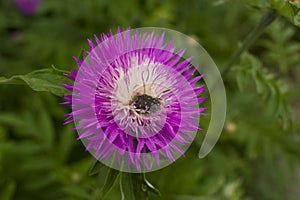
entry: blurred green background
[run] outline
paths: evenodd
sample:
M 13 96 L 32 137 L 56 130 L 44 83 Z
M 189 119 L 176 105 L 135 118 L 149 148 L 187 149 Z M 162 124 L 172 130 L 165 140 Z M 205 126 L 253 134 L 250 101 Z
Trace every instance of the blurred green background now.
M 145 174 L 148 180 L 161 191 L 161 196 L 150 195 L 150 199 L 223 200 L 280 200 L 284 199 L 293 200 L 300 199 L 300 139 L 299 130 L 300 108 L 300 29 L 280 16 L 236 63 L 224 78 L 228 101 L 228 109 L 225 127 L 220 139 L 211 153 L 203 159 L 198 159 L 198 152 L 208 124 L 208 119 L 203 120 L 203 129 L 185 155 L 173 164 L 161 170 Z M 196 39 L 209 53 L 222 71 L 249 31 L 255 27 L 270 5 L 268 1 L 248 0 L 167 0 L 161 1 L 143 0 L 63 0 L 44 0 L 37 12 L 31 15 L 24 15 L 11 0 L 0 0 L 0 76 L 9 77 L 16 74 L 25 74 L 37 69 L 48 68 L 52 65 L 65 70 L 76 69 L 76 63 L 72 57 L 79 56 L 83 49 L 88 49 L 87 39 L 111 29 L 115 31 L 118 26 L 135 28 L 147 26 L 165 27 L 179 31 Z M 63 126 L 64 115 L 71 110 L 60 105 L 63 99 L 46 92 L 38 93 L 23 85 L 0 85 L 0 200 L 13 199 L 97 199 L 103 183 L 103 175 L 90 177 L 86 174 L 93 162 L 90 154 L 84 150 L 82 143 L 76 139 L 76 132 L 71 130 L 72 125 Z M 117 181 L 105 199 L 122 199 Z

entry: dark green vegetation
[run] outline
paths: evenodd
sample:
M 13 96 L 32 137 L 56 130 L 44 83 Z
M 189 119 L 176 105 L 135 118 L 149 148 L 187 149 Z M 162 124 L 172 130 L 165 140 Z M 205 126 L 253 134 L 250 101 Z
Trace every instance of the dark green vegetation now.
M 300 31 L 300 18 L 299 7 L 284 0 L 193 0 L 189 1 L 177 0 L 156 1 L 120 0 L 109 1 L 101 0 L 63 0 L 46 0 L 36 14 L 29 16 L 22 15 L 10 0 L 0 0 L 0 196 L 0 200 L 13 199 L 100 199 L 101 195 L 107 199 L 120 199 L 122 194 L 126 199 L 142 199 L 149 195 L 150 199 L 207 200 L 267 200 L 298 199 L 300 188 L 299 166 L 300 156 L 299 126 L 300 110 Z M 58 104 L 63 101 L 62 96 L 66 91 L 59 85 L 66 81 L 60 70 L 68 71 L 76 68 L 76 63 L 71 56 L 79 56 L 82 50 L 88 48 L 87 38 L 92 38 L 94 34 L 116 30 L 118 26 L 125 28 L 129 27 L 160 26 L 177 30 L 193 37 L 206 48 L 222 72 L 227 92 L 228 106 L 226 125 L 219 141 L 211 153 L 203 159 L 198 159 L 198 152 L 209 121 L 209 116 L 202 118 L 202 130 L 185 156 L 169 167 L 144 175 L 121 174 L 98 163 L 94 164 L 92 156 L 84 150 L 82 143 L 76 139 L 76 132 L 71 130 L 72 125 L 63 126 L 64 115 L 71 110 Z M 229 62 L 234 54 L 245 45 L 245 37 L 249 49 L 241 53 L 233 62 Z M 277 9 L 274 16 L 260 25 L 261 20 L 273 8 Z M 256 30 L 246 37 L 251 30 Z M 13 76 L 22 74 L 26 76 Z

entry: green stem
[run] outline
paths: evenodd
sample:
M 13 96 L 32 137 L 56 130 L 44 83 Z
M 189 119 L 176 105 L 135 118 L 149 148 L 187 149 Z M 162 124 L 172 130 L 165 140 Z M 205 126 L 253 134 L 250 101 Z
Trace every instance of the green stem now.
M 256 28 L 249 32 L 243 43 L 243 45 L 237 50 L 222 72 L 222 75 L 225 76 L 227 75 L 234 63 L 238 60 L 242 53 L 250 47 L 253 43 L 275 19 L 276 19 L 277 15 L 276 11 L 274 9 L 270 9 L 262 18 L 260 22 Z

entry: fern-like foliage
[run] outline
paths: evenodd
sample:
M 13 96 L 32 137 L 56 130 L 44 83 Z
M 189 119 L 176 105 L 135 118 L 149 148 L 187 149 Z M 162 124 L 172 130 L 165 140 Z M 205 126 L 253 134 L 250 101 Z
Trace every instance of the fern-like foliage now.
M 255 56 L 250 54 L 251 53 L 245 52 L 241 57 L 240 63 L 233 67 L 233 71 L 237 74 L 236 76 L 238 87 L 242 92 L 248 84 L 249 85 L 251 82 L 255 85 L 257 93 L 263 97 L 266 101 L 266 103 L 271 104 L 274 108 L 275 116 L 279 118 L 282 125 L 283 129 L 286 129 L 293 126 L 293 122 L 294 120 L 292 110 L 287 97 L 288 85 L 284 81 L 276 79 L 275 78 L 274 74 L 270 73 L 267 68 L 263 67 L 262 63 Z
M 281 74 L 285 75 L 289 75 L 297 66 L 300 61 L 300 55 L 299 57 L 300 47 L 300 43 L 293 40 L 296 30 L 291 26 L 281 21 L 278 23 L 273 24 L 268 30 L 266 35 L 269 37 L 261 39 L 260 43 L 265 50 L 263 54 L 263 60 L 266 65 L 272 67 L 272 68 L 276 67 L 276 70 L 279 70 Z

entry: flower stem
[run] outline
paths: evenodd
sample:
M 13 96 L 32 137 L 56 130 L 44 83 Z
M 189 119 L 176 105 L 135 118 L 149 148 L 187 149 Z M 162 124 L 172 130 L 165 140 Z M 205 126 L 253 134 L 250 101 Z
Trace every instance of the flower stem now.
M 275 19 L 276 19 L 277 15 L 276 11 L 274 9 L 270 9 L 261 19 L 260 22 L 256 28 L 249 32 L 244 41 L 242 46 L 238 49 L 227 64 L 222 72 L 222 75 L 225 76 L 227 75 L 234 63 L 238 60 L 242 53 L 250 47 L 253 43 Z

